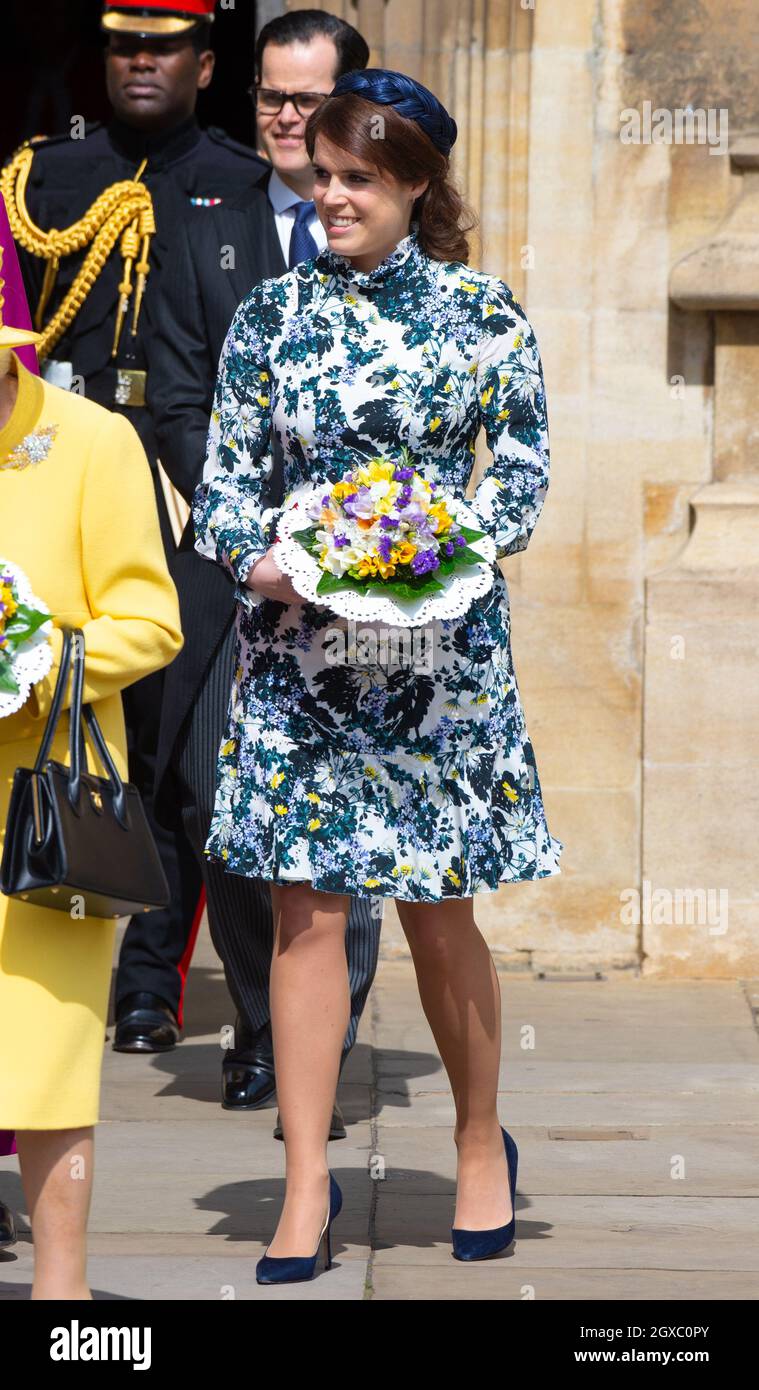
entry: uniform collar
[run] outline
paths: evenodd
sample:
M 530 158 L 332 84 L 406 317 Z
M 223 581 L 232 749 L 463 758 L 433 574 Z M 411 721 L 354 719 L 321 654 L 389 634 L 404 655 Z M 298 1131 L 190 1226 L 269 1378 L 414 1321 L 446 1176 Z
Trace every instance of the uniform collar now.
M 200 140 L 201 130 L 194 114 L 185 121 L 169 130 L 148 134 L 129 125 L 114 116 L 106 127 L 112 145 L 121 156 L 137 165 L 147 158 L 149 172 L 173 162 L 194 148 Z
M 396 247 L 371 271 L 363 272 L 356 269 L 348 257 L 340 255 L 328 248 L 318 258 L 320 270 L 325 269 L 347 285 L 360 290 L 371 289 L 402 277 L 421 265 L 424 255 L 418 236 L 418 223 L 414 222 L 411 227 L 409 234 L 397 243 Z

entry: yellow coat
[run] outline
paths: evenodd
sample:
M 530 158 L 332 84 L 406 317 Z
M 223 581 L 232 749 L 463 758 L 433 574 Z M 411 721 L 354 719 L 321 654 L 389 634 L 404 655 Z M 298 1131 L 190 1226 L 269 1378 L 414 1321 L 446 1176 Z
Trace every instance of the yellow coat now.
M 13 356 L 20 387 L 14 411 L 0 434 L 0 556 L 19 565 L 54 617 L 54 664 L 50 675 L 34 688 L 23 710 L 0 720 L 0 851 L 15 767 L 32 767 L 54 690 L 62 643 L 61 625 L 83 628 L 86 653 L 85 701 L 92 702 L 119 773 L 127 778 L 126 738 L 120 691 L 129 684 L 170 663 L 183 644 L 176 591 L 166 566 L 149 466 L 137 434 L 127 419 L 75 394 L 50 386 L 27 371 Z M 0 1129 L 52 1129 L 92 1125 L 98 1118 L 99 1092 L 115 922 L 93 918 L 73 919 L 61 911 L 38 907 L 0 895 Z M 42 431 L 51 424 L 57 428 L 45 458 L 29 463 L 23 440 Z M 68 713 L 62 715 L 51 756 L 68 763 Z M 90 768 L 103 773 L 88 745 Z

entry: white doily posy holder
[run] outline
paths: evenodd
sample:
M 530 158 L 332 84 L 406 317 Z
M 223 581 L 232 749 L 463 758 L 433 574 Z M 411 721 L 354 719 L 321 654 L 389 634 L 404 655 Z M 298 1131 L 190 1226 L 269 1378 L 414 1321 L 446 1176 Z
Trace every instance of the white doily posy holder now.
M 399 599 L 371 590 L 362 594 L 350 589 L 317 595 L 317 586 L 323 572 L 318 563 L 291 534 L 312 525 L 306 510 L 310 500 L 321 498 L 328 483 L 315 487 L 309 484 L 301 486 L 288 495 L 277 528 L 278 542 L 272 553 L 279 568 L 291 578 L 296 589 L 305 599 L 325 606 L 338 615 L 358 621 L 381 622 L 403 627 L 415 627 L 436 619 L 455 618 L 464 615 L 473 600 L 486 594 L 493 585 L 496 551 L 494 541 L 488 535 L 467 543 L 482 558 L 482 563 L 463 567 L 444 577 L 445 589 L 413 600 Z M 481 525 L 466 503 L 456 498 L 445 499 L 448 510 L 460 524 L 479 530 Z
M 53 628 L 52 619 L 46 621 L 25 641 L 16 648 L 12 662 L 13 675 L 19 687 L 18 694 L 0 692 L 0 718 L 14 714 L 26 703 L 31 687 L 46 676 L 53 665 L 53 652 L 50 640 Z M 43 612 L 50 612 L 48 606 L 34 594 L 27 576 L 18 566 L 0 557 L 0 575 L 11 575 L 20 600 L 29 606 Z

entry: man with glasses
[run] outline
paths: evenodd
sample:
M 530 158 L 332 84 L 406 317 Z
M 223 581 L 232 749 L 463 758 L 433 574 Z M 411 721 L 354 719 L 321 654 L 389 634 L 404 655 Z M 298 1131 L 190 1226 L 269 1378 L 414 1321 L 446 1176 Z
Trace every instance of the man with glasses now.
M 149 311 L 149 402 L 157 425 L 162 463 L 188 504 L 202 475 L 217 366 L 226 333 L 238 304 L 258 281 L 281 274 L 327 247 L 327 239 L 312 203 L 313 171 L 303 140 L 307 117 L 328 96 L 339 74 L 366 66 L 370 50 L 355 28 L 320 10 L 292 11 L 264 26 L 257 39 L 253 88 L 260 147 L 271 162 L 271 169 L 242 195 L 185 223 L 179 235 L 156 251 L 165 264 L 164 295 Z M 168 671 L 158 757 L 157 812 L 170 826 L 179 818 L 197 854 L 205 882 L 209 920 L 237 1008 L 234 1045 L 222 1067 L 222 1106 L 253 1110 L 269 1101 L 276 1091 L 268 994 L 273 931 L 269 884 L 230 873 L 202 856 L 214 806 L 218 750 L 225 728 L 235 652 L 235 603 L 231 576 L 196 553 L 191 521 L 184 532 L 172 569 L 180 598 L 186 646 Z M 343 1063 L 351 1049 L 376 968 L 381 918 L 371 913 L 383 900 L 353 899 L 345 940 L 351 988 L 351 1018 L 343 1049 Z M 329 1137 L 345 1137 L 343 1119 L 336 1104 Z M 272 500 L 282 483 L 272 478 Z M 282 1138 L 278 1116 L 274 1137 Z

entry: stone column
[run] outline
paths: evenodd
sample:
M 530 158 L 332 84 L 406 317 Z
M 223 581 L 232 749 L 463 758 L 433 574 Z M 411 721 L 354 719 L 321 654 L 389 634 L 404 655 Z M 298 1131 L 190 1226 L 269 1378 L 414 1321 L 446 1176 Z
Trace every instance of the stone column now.
M 680 309 L 714 316 L 714 358 L 712 479 L 690 496 L 694 522 L 687 544 L 672 564 L 648 578 L 645 653 L 643 844 L 643 888 L 652 894 L 651 910 L 642 926 L 648 973 L 732 978 L 759 970 L 759 884 L 756 843 L 759 813 L 759 424 L 759 132 L 738 137 L 729 149 L 733 171 L 740 176 L 738 198 L 717 232 L 677 260 L 670 273 L 669 298 Z

